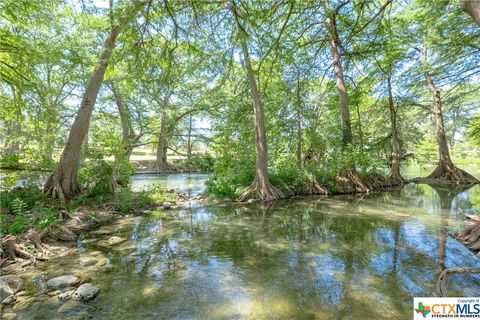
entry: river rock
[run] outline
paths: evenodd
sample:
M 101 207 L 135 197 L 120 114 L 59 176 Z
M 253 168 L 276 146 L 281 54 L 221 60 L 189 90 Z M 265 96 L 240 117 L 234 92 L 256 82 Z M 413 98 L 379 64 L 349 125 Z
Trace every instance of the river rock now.
M 99 292 L 99 289 L 90 283 L 87 283 L 83 284 L 73 293 L 72 298 L 75 300 L 89 301 L 97 296 Z
M 12 304 L 15 300 L 15 296 L 13 295 L 11 295 L 1 301 L 1 304 L 4 305 L 8 305 Z
M 19 311 L 17 310 L 23 310 L 28 308 L 35 302 L 35 298 L 33 297 L 20 297 L 23 299 L 17 298 L 17 299 L 16 303 L 13 308 L 13 310 Z
M 87 259 L 82 259 L 80 260 L 80 264 L 84 266 L 85 267 L 96 265 L 99 262 L 98 259 L 92 258 L 85 258 Z
M 81 302 L 72 300 L 70 300 L 62 305 L 58 310 L 59 313 L 67 313 L 72 311 L 80 306 Z
M 57 289 L 69 286 L 76 284 L 80 282 L 79 278 L 73 275 L 65 275 L 48 280 L 46 284 L 49 289 Z
M 17 319 L 17 315 L 14 313 L 3 313 L 2 315 L 2 319 L 9 320 Z
M 23 285 L 23 281 L 18 277 L 13 275 L 7 275 L 0 277 L 0 301 L 2 301 L 8 297 L 9 296 L 14 294 L 20 290 Z
M 62 301 L 71 299 L 72 295 L 74 294 L 75 290 L 70 290 L 59 294 L 58 296 L 59 300 L 61 300 Z
M 124 241 L 126 240 L 117 236 L 113 236 L 109 238 L 108 241 L 107 241 L 109 245 L 115 245 Z
M 163 206 L 164 209 L 170 209 L 172 205 L 172 203 L 170 202 L 163 202 L 162 206 Z

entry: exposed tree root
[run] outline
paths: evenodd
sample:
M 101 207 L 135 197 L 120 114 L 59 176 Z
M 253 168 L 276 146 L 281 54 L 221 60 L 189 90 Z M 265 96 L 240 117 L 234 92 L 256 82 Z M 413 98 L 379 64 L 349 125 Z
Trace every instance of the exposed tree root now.
M 335 178 L 337 191 L 339 193 L 345 194 L 362 193 L 367 193 L 371 191 L 369 186 L 360 178 L 354 170 L 349 170 L 344 172 Z
M 42 254 L 48 249 L 46 245 L 44 245 L 41 241 L 40 235 L 34 229 L 30 229 L 26 235 L 26 239 L 30 240 L 34 245 L 37 250 L 38 251 L 42 253 Z
M 428 179 L 438 180 L 439 182 L 446 183 L 450 182 L 451 183 L 479 183 L 480 181 L 467 172 L 453 165 L 447 166 L 441 163 L 437 167 L 427 178 Z
M 386 177 L 379 174 L 371 174 L 366 177 L 362 178 L 362 181 L 368 186 L 370 190 L 380 190 L 388 188 L 392 188 L 401 186 L 405 183 L 401 177 L 389 176 L 391 177 Z
M 450 268 L 446 269 L 440 274 L 438 279 L 437 282 L 437 289 L 441 296 L 446 297 L 448 296 L 447 287 L 447 282 L 448 276 L 449 276 L 453 274 L 480 274 L 480 268 L 467 267 L 465 268 Z
M 318 182 L 317 180 L 313 179 L 314 180 L 309 180 L 304 182 L 304 186 L 305 190 L 302 190 L 302 194 L 321 195 L 327 195 L 331 193 L 331 192 Z
M 50 175 L 48 179 L 43 188 L 44 193 L 50 196 L 55 199 L 60 199 L 61 201 L 65 201 L 66 197 L 70 195 L 79 193 L 81 191 L 76 181 L 76 177 L 74 176 L 67 178 L 62 178 L 63 176 L 56 171 L 51 175 Z M 58 168 L 57 168 L 56 170 L 62 170 Z
M 468 227 L 462 232 L 458 234 L 455 234 L 456 238 L 462 243 L 470 249 L 478 254 L 480 254 L 479 249 L 480 251 L 480 222 L 477 222 L 472 225 Z
M 263 184 L 258 181 L 259 179 L 255 178 L 254 182 L 247 188 L 243 191 L 238 200 L 238 201 L 242 202 L 250 200 L 250 199 L 266 201 L 271 201 L 280 199 L 285 198 L 285 196 L 282 191 L 281 191 L 274 186 L 268 181 L 265 181 Z
M 20 257 L 27 259 L 42 260 L 49 260 L 40 256 L 36 256 L 28 251 L 24 243 L 17 237 L 10 235 L 6 235 L 1 241 L 1 246 L 7 258 L 15 261 L 17 259 L 17 255 Z M 39 241 L 39 238 L 34 239 Z M 43 247 L 42 252 L 43 254 Z

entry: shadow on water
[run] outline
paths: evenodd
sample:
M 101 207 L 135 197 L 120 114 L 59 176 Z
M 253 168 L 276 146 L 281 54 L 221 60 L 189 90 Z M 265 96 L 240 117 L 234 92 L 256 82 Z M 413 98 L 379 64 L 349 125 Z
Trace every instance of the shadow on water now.
M 102 246 L 100 241 L 81 245 L 81 254 L 47 265 L 45 273 L 58 275 L 59 270 L 88 277 L 101 288 L 101 294 L 91 303 L 95 310 L 91 312 L 92 319 L 205 319 L 243 318 L 258 319 L 372 319 L 376 318 L 403 319 L 411 317 L 414 296 L 436 296 L 435 285 L 439 270 L 456 266 L 480 266 L 473 254 L 449 236 L 447 232 L 462 228 L 464 223 L 456 208 L 478 213 L 474 207 L 480 197 L 480 185 L 469 189 L 441 190 L 425 185 L 409 184 L 402 189 L 362 196 L 305 197 L 273 203 L 243 206 L 208 206 L 195 202 L 177 211 L 158 211 L 144 217 L 127 218 L 116 225 L 95 231 L 88 237 L 100 239 L 114 235 L 128 240 L 116 246 Z M 453 296 L 478 296 L 480 292 L 480 277 L 476 275 L 454 275 L 449 281 L 449 293 Z M 106 258 L 113 267 L 111 271 L 103 272 L 82 267 L 79 261 L 93 255 Z M 49 314 L 50 310 L 39 308 L 34 312 Z

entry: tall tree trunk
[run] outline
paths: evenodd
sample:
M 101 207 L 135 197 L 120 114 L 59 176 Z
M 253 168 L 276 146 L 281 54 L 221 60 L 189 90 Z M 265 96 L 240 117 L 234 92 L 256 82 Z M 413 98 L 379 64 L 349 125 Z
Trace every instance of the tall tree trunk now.
M 156 153 L 156 160 L 153 169 L 157 171 L 161 170 L 165 168 L 167 163 L 167 159 L 166 130 L 166 109 L 168 101 L 166 99 L 164 102 L 164 110 L 162 110 L 160 129 L 158 136 L 158 141 Z
M 116 104 L 119 112 L 121 122 L 122 130 L 122 137 L 121 144 L 123 152 L 123 156 L 128 160 L 133 150 L 133 145 L 135 137 L 135 133 L 132 126 L 131 113 L 123 98 L 122 94 L 117 90 L 116 86 L 112 83 L 110 87 L 113 93 Z M 119 160 L 117 155 L 115 160 Z
M 398 139 L 397 124 L 397 111 L 395 107 L 393 99 L 393 95 L 391 81 L 391 67 L 387 76 L 388 96 L 388 102 L 389 110 L 390 114 L 392 147 L 391 158 L 391 172 L 390 177 L 395 184 L 403 184 L 404 180 L 400 172 L 400 159 Z
M 192 130 L 192 115 L 190 112 L 189 117 L 189 124 L 187 140 L 187 161 L 189 161 L 191 160 L 192 150 L 191 136 Z
M 54 172 L 48 179 L 44 186 L 44 192 L 50 195 L 54 198 L 59 198 L 63 200 L 68 196 L 78 193 L 80 190 L 77 180 L 77 173 L 79 165 L 81 147 L 88 130 L 91 116 L 99 90 L 103 81 L 105 72 L 107 68 L 110 56 L 115 46 L 116 40 L 124 24 L 113 26 L 110 31 L 104 43 L 98 62 L 97 66 L 90 79 L 87 86 L 78 112 L 73 124 L 66 144 L 63 151 L 59 162 Z
M 424 74 L 427 85 L 433 96 L 433 114 L 435 121 L 436 135 L 439 151 L 439 162 L 436 168 L 427 178 L 445 181 L 446 182 L 466 182 L 464 183 L 479 182 L 474 177 L 465 171 L 456 167 L 453 163 L 450 157 L 445 131 L 442 111 L 440 90 L 436 87 L 431 76 L 427 70 L 425 69 Z M 424 46 L 421 51 L 421 61 L 425 68 L 427 67 L 427 50 Z
M 241 202 L 255 197 L 258 192 L 262 201 L 270 201 L 285 197 L 282 192 L 270 183 L 268 176 L 268 161 L 267 142 L 263 108 L 254 73 L 249 53 L 247 42 L 247 35 L 240 21 L 236 6 L 233 4 L 230 8 L 235 17 L 246 69 L 247 73 L 247 77 L 253 101 L 255 133 L 256 141 L 256 163 L 255 178 L 251 186 L 243 192 L 239 199 Z
M 301 106 L 302 102 L 301 100 L 300 81 L 301 80 L 297 79 L 297 90 L 296 95 L 297 93 L 296 106 L 296 132 L 297 137 L 296 146 L 296 152 L 297 164 L 300 169 L 304 168 L 303 167 L 302 154 L 302 132 L 301 111 Z
M 341 113 L 342 144 L 344 150 L 347 146 L 352 144 L 353 138 L 351 126 L 351 119 L 350 112 L 348 104 L 348 97 L 347 92 L 345 86 L 343 69 L 342 67 L 340 54 L 338 50 L 338 44 L 339 40 L 333 31 L 331 35 L 330 43 L 334 69 L 335 78 L 336 82 L 336 86 L 339 96 L 339 105 Z
M 336 17 L 334 13 L 329 20 L 329 25 L 327 26 L 330 34 L 330 44 L 337 90 L 339 95 L 339 104 L 341 115 L 342 143 L 342 149 L 344 150 L 349 146 L 353 146 L 353 138 L 351 126 L 351 119 L 348 101 L 348 97 L 345 85 L 343 69 L 341 61 L 341 57 L 338 48 L 340 45 L 340 40 L 336 31 Z M 347 168 L 336 177 L 336 185 L 338 193 L 366 193 L 370 191 L 370 187 L 364 182 L 361 179 L 356 172 L 355 163 L 353 163 L 351 168 Z M 329 10 L 326 2 L 323 3 L 326 10 Z
M 21 111 L 21 103 L 22 99 L 21 94 L 12 84 L 11 87 L 13 102 L 15 118 L 7 122 L 7 134 L 5 138 L 3 154 L 4 157 L 11 155 L 16 155 L 19 153 L 20 145 L 19 137 L 21 136 L 22 126 L 21 128 L 23 117 Z

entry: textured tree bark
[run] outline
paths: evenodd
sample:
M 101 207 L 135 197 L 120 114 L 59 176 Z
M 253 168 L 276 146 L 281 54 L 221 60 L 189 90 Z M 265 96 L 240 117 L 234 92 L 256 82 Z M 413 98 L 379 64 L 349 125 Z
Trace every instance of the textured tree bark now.
M 336 83 L 336 87 L 339 95 L 339 105 L 341 113 L 342 142 L 342 146 L 344 149 L 350 144 L 351 146 L 353 139 L 351 124 L 351 119 L 350 112 L 348 104 L 348 97 L 347 92 L 345 86 L 343 70 L 341 62 L 340 54 L 338 50 L 338 44 L 339 40 L 335 33 L 331 31 L 331 37 L 330 42 Z
M 284 195 L 281 191 L 271 184 L 268 178 L 268 161 L 267 142 L 263 108 L 252 66 L 246 38 L 247 35 L 240 22 L 240 18 L 237 12 L 234 4 L 230 8 L 235 17 L 246 69 L 247 73 L 247 77 L 253 101 L 255 133 L 256 141 L 256 163 L 255 178 L 251 186 L 246 189 L 241 195 L 239 201 L 245 201 L 255 197 L 259 193 L 261 200 L 268 201 L 284 198 Z
M 189 114 L 189 124 L 187 142 L 187 160 L 189 161 L 191 160 L 192 148 L 191 138 L 192 128 L 192 114 Z
M 479 182 L 474 177 L 465 171 L 456 167 L 451 160 L 445 132 L 444 125 L 441 102 L 441 93 L 435 85 L 431 76 L 428 71 L 423 71 L 427 86 L 433 95 L 433 114 L 435 121 L 436 135 L 439 151 L 439 162 L 436 169 L 426 178 L 440 180 L 447 182 L 462 182 L 466 183 Z M 427 62 L 427 50 L 424 46 L 421 51 L 421 61 L 425 66 Z
M 132 126 L 131 117 L 131 113 L 123 98 L 121 93 L 117 90 L 116 85 L 112 83 L 110 87 L 114 96 L 115 102 L 117 106 L 119 112 L 122 128 L 122 138 L 121 143 L 123 150 L 124 155 L 128 161 L 133 150 L 133 145 L 135 138 L 135 133 Z M 118 160 L 118 157 L 115 158 Z
M 480 26 L 480 0 L 459 0 L 461 9 L 472 17 L 475 21 L 478 26 Z
M 13 99 L 15 119 L 10 120 L 6 122 L 7 129 L 7 133 L 4 144 L 3 156 L 13 155 L 18 153 L 20 148 L 19 138 L 21 135 L 22 128 L 21 128 L 23 117 L 21 111 L 21 104 L 22 98 L 20 92 L 11 84 L 11 88 Z
M 48 179 L 44 186 L 44 192 L 50 195 L 54 198 L 59 198 L 65 201 L 65 197 L 78 193 L 80 190 L 77 180 L 77 173 L 79 165 L 81 147 L 88 130 L 91 116 L 99 90 L 103 81 L 105 72 L 107 68 L 110 56 L 115 46 L 116 40 L 123 26 L 124 25 L 114 25 L 111 29 L 104 43 L 98 62 L 97 66 L 90 79 L 85 91 L 80 107 L 69 134 L 68 140 L 63 151 L 59 162 L 54 172 Z
M 301 107 L 302 101 L 301 102 L 300 82 L 298 78 L 297 80 L 297 89 L 296 110 L 296 127 L 297 133 L 296 131 L 297 136 L 296 151 L 297 164 L 300 169 L 304 168 L 303 167 L 302 154 L 302 132 L 301 111 Z
M 392 181 L 396 184 L 403 184 L 404 180 L 400 172 L 400 158 L 398 141 L 397 122 L 397 111 L 394 105 L 392 88 L 391 81 L 391 68 L 387 77 L 388 95 L 388 103 L 390 115 L 392 143 L 391 164 L 391 172 L 390 177 Z
M 158 141 L 156 153 L 156 160 L 153 169 L 157 171 L 161 170 L 165 168 L 167 164 L 167 156 L 166 131 L 166 115 L 167 99 L 164 102 L 164 108 L 165 108 L 162 112 L 160 130 L 158 136 Z
M 348 146 L 353 144 L 353 138 L 351 126 L 351 117 L 348 102 L 348 96 L 345 86 L 344 75 L 341 61 L 341 57 L 338 48 L 340 44 L 340 40 L 336 31 L 336 18 L 334 13 L 328 20 L 328 28 L 330 36 L 330 44 L 332 57 L 337 90 L 339 95 L 339 104 L 341 115 L 342 143 L 342 149 L 345 150 Z M 336 177 L 336 185 L 338 193 L 366 193 L 370 191 L 370 187 L 357 175 L 355 168 L 355 164 L 353 167 L 346 170 Z M 328 10 L 327 2 L 324 2 L 325 9 Z

